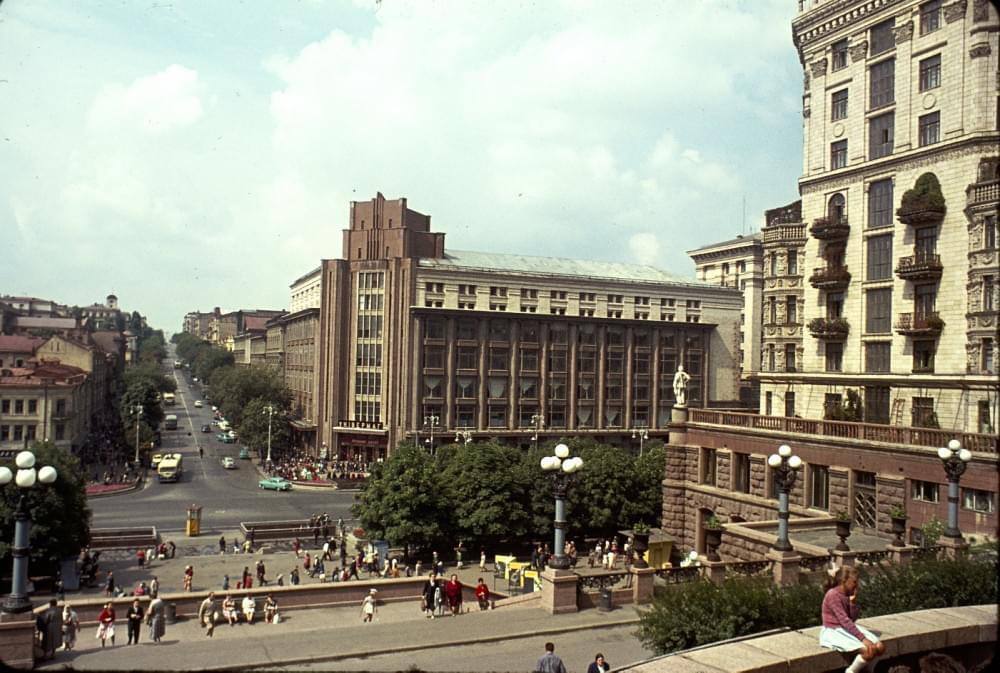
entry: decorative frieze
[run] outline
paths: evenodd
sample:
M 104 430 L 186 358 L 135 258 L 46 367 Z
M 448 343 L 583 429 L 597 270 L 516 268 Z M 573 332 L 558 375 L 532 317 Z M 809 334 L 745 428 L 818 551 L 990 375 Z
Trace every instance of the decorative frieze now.
M 973 9 L 973 22 L 982 22 L 988 20 L 989 16 L 988 4 L 989 0 L 974 0 Z
M 911 40 L 914 32 L 914 25 L 912 21 L 910 21 L 894 28 L 893 30 L 895 38 L 895 44 L 899 45 L 904 42 Z
M 967 9 L 967 0 L 956 0 L 956 2 L 943 6 L 944 16 L 947 23 L 951 23 L 963 18 Z
M 821 58 L 811 63 L 810 70 L 813 77 L 818 77 L 825 76 L 827 72 L 828 62 L 827 58 Z
M 987 43 L 982 43 L 971 48 L 969 54 L 971 58 L 985 57 L 990 55 L 991 51 L 991 46 Z
M 866 59 L 868 51 L 868 40 L 861 40 L 859 43 L 849 46 L 849 51 L 852 62 L 858 62 Z

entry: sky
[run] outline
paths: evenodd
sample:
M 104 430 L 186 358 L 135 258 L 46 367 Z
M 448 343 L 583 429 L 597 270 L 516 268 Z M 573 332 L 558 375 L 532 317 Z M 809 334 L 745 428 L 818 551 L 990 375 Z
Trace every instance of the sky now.
M 760 228 L 764 210 L 795 201 L 801 165 L 801 68 L 790 36 L 795 0 L 297 0 L 62 0 L 0 0 L 0 294 L 31 295 L 83 306 L 115 293 L 124 308 L 145 314 L 154 327 L 177 332 L 188 310 L 288 307 L 289 283 L 327 258 L 339 257 L 351 201 L 369 201 L 378 191 L 432 217 L 432 229 L 446 232 L 446 248 L 643 263 L 693 278 L 694 267 L 686 251 Z

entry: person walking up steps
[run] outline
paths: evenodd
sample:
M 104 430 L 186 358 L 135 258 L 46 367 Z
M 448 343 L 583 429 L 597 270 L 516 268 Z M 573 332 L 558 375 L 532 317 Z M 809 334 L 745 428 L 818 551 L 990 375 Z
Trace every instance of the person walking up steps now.
M 363 622 L 368 623 L 372 622 L 377 610 L 375 595 L 378 592 L 373 587 L 363 601 L 361 610 Z

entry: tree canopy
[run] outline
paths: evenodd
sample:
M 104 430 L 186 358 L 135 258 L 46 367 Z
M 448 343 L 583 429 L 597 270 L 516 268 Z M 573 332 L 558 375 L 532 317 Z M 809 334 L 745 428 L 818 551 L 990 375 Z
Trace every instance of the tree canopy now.
M 270 366 L 236 367 L 218 367 L 213 373 L 209 381 L 212 400 L 220 409 L 227 420 L 235 426 L 241 426 L 245 407 L 253 400 L 262 400 L 264 404 L 272 404 L 284 410 L 290 406 L 291 395 L 284 383 L 284 379 L 280 371 Z
M 268 444 L 268 430 L 269 416 L 267 412 L 268 401 L 262 398 L 254 398 L 248 402 L 242 410 L 239 424 L 236 427 L 240 441 L 253 450 L 258 451 L 260 456 L 265 456 Z M 273 415 L 270 419 L 270 430 L 272 455 L 277 455 L 286 449 L 290 443 L 290 435 L 286 410 L 280 404 L 273 404 L 274 410 Z
M 76 555 L 89 542 L 91 513 L 86 500 L 84 479 L 77 458 L 49 442 L 36 442 L 30 447 L 36 458 L 36 469 L 48 465 L 57 469 L 57 479 L 52 485 L 39 485 L 27 490 L 27 506 L 32 520 L 29 540 L 31 569 L 33 573 L 54 572 L 60 559 Z M 21 489 L 11 484 L 0 489 L 0 567 L 9 568 L 11 563 L 12 543 L 14 536 L 14 514 Z M 13 460 L 9 459 L 0 462 L 16 472 Z

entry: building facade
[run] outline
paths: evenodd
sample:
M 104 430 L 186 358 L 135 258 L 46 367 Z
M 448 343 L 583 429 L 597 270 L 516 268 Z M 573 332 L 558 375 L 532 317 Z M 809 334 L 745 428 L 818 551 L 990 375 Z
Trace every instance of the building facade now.
M 295 313 L 304 309 L 319 308 L 321 304 L 322 281 L 321 274 L 322 267 L 317 267 L 294 281 L 290 286 L 290 312 Z
M 771 413 L 819 417 L 839 404 L 849 390 L 860 395 L 863 417 L 868 422 L 950 428 L 971 432 L 993 432 L 997 427 L 996 338 L 1000 291 L 997 256 L 998 160 L 997 66 L 998 40 L 996 8 L 985 2 L 880 2 L 806 2 L 792 27 L 806 77 L 804 96 L 804 165 L 800 185 L 803 219 L 810 224 L 804 254 L 814 267 L 805 290 L 802 361 L 793 371 L 762 372 L 762 392 L 772 397 Z
M 678 365 L 685 364 L 691 376 L 689 387 L 692 404 L 733 403 L 737 397 L 740 295 L 736 289 L 678 279 L 656 268 L 634 265 L 445 250 L 443 234 L 430 231 L 430 218 L 407 207 L 406 199 L 390 201 L 380 195 L 370 202 L 352 202 L 350 228 L 343 233 L 347 259 L 323 260 L 320 320 L 320 372 L 318 441 L 342 457 L 379 458 L 403 439 L 419 437 L 422 442 L 454 441 L 459 432 L 529 444 L 534 436 L 592 435 L 604 439 L 622 439 L 635 429 L 664 430 L 669 420 L 673 397 L 672 380 Z
M 688 253 L 696 264 L 696 278 L 704 283 L 739 289 L 744 295 L 744 308 L 740 315 L 739 398 L 742 405 L 755 408 L 759 403 L 759 384 L 756 378 L 761 366 L 762 304 L 762 292 L 764 288 L 763 250 L 761 233 L 755 233 L 718 244 L 701 247 Z
M 26 367 L 0 368 L 0 449 L 20 449 L 28 447 L 34 441 L 51 441 L 60 448 L 72 450 L 82 445 L 88 434 L 92 414 L 94 410 L 92 384 L 88 373 L 78 367 L 54 362 L 33 362 Z

